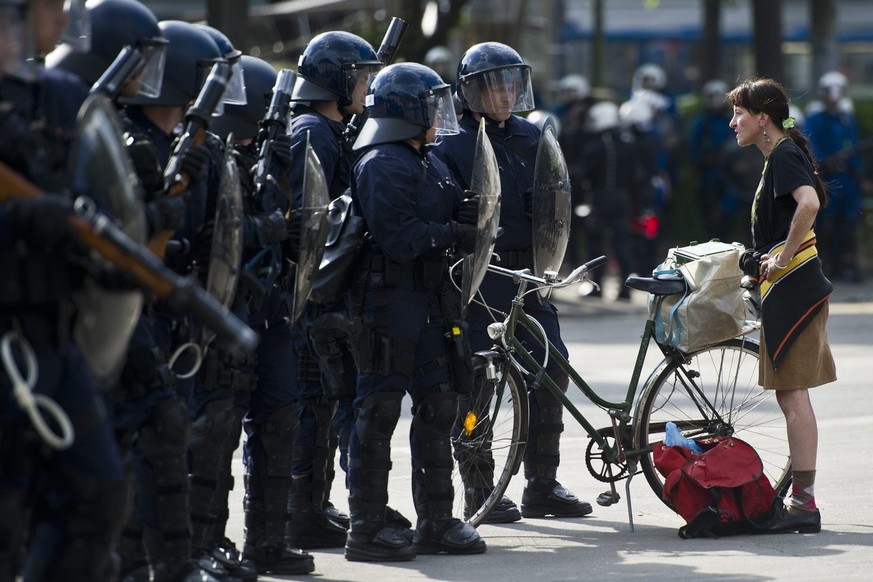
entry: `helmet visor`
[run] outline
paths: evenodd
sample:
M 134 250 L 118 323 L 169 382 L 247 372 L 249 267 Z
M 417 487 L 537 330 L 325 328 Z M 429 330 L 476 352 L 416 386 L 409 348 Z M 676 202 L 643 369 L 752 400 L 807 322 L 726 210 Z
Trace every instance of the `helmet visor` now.
M 166 58 L 167 43 L 164 41 L 157 42 L 147 41 L 140 41 L 140 48 L 143 58 L 143 63 L 141 68 L 134 77 L 139 83 L 138 94 L 149 98 L 156 98 L 160 96 Z
M 505 68 L 491 70 L 471 75 L 462 81 L 462 93 L 469 109 L 478 113 L 493 114 L 527 111 L 534 109 L 534 102 L 530 71 L 529 66 L 514 66 Z
M 457 118 L 451 93 L 451 88 L 447 85 L 442 87 L 424 92 L 421 96 L 422 101 L 426 107 L 427 119 L 431 120 L 431 127 L 435 129 L 437 136 L 446 135 L 454 135 L 459 133 L 459 127 Z
M 231 76 L 227 84 L 223 98 L 224 104 L 244 105 L 248 102 L 245 91 L 244 74 L 241 61 L 239 57 L 235 57 L 228 60 L 231 65 Z
M 354 94 L 356 88 L 360 83 L 365 82 L 367 88 L 369 88 L 375 76 L 383 67 L 382 63 L 378 62 L 363 62 L 344 65 L 342 66 L 345 77 L 346 94 L 343 97 L 351 98 Z
M 89 14 L 85 6 L 85 0 L 65 0 L 64 11 L 68 18 L 68 24 L 61 36 L 61 42 L 68 44 L 74 52 L 86 52 L 90 51 L 91 45 L 91 26 Z

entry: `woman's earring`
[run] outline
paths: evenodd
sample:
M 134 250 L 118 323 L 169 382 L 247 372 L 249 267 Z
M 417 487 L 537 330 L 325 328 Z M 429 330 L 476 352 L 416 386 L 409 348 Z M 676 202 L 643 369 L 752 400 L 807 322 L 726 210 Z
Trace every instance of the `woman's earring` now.
M 766 128 L 764 128 L 763 131 L 763 139 L 764 143 L 768 143 L 768 145 L 771 141 L 770 137 L 766 130 Z

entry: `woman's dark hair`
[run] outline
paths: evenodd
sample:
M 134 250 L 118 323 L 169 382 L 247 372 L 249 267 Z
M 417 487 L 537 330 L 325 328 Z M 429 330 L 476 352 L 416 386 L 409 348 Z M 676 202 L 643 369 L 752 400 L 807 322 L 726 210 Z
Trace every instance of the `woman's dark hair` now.
M 741 107 L 755 114 L 766 112 L 778 127 L 782 127 L 783 122 L 789 118 L 789 99 L 787 91 L 779 82 L 768 78 L 748 79 L 726 94 L 726 100 L 730 105 Z M 808 141 L 802 132 L 793 127 L 785 130 L 787 135 L 804 153 L 813 167 L 819 201 L 823 208 L 827 203 L 827 195 L 825 187 L 819 175 L 819 166 L 809 149 Z

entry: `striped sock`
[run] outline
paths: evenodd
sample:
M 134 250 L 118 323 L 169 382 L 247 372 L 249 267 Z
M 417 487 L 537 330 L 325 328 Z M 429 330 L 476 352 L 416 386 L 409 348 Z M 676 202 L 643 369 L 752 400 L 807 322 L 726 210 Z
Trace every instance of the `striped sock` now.
M 802 511 L 811 511 L 817 508 L 815 501 L 814 493 L 815 469 L 808 471 L 793 471 L 793 480 L 791 502 L 791 509 Z

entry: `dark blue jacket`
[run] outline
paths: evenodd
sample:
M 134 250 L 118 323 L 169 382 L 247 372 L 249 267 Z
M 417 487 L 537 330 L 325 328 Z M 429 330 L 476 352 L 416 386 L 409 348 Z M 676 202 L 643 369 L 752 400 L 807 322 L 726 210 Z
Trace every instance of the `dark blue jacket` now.
M 486 131 L 494 150 L 500 170 L 501 190 L 501 205 L 500 226 L 505 230 L 495 243 L 495 251 L 529 249 L 532 245 L 532 227 L 531 220 L 525 209 L 525 192 L 534 186 L 534 170 L 540 131 L 535 125 L 520 117 L 512 116 L 507 120 L 502 128 L 494 124 L 487 124 Z M 467 112 L 460 121 L 460 134 L 443 137 L 435 147 L 438 156 L 443 159 L 457 181 L 464 189 L 468 189 L 473 172 L 474 155 L 479 123 Z
M 368 226 L 373 239 L 371 247 L 396 263 L 408 263 L 420 258 L 438 257 L 454 243 L 450 224 L 463 197 L 463 192 L 455 182 L 446 166 L 427 148 L 423 154 L 404 142 L 376 145 L 364 150 L 353 168 L 352 195 Z

